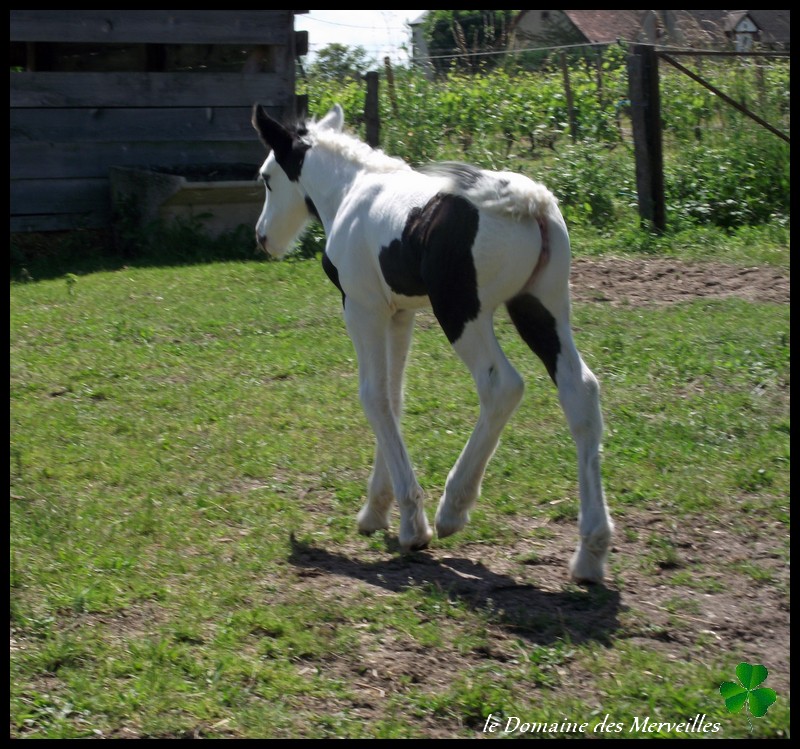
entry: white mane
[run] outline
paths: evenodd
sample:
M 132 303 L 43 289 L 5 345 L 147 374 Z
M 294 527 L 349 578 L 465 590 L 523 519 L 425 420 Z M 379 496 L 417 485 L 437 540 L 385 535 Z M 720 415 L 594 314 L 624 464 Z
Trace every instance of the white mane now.
M 557 198 L 546 187 L 519 174 L 508 172 L 494 172 L 455 162 L 444 162 L 426 165 L 416 170 L 432 177 L 444 180 L 443 190 L 465 196 L 481 208 L 519 218 L 528 216 L 539 218 L 544 217 L 557 207 Z M 319 147 L 358 165 L 371 172 L 388 173 L 403 171 L 412 171 L 412 167 L 400 158 L 390 156 L 347 133 L 318 127 L 318 123 L 309 123 L 306 137 L 313 147 Z
M 309 132 L 307 137 L 313 147 L 321 147 L 338 155 L 351 162 L 357 163 L 370 171 L 382 172 L 410 171 L 411 167 L 400 158 L 392 157 L 380 150 L 371 148 L 368 144 L 347 133 L 316 127 L 316 123 L 308 123 Z

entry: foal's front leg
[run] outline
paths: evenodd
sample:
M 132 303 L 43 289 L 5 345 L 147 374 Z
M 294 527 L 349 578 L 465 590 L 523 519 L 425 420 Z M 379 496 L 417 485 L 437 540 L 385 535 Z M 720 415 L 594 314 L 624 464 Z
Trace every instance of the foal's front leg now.
M 395 497 L 390 474 L 380 446 L 376 445 L 374 464 L 368 484 L 367 499 L 358 516 L 358 528 L 360 533 L 368 535 L 376 531 L 388 529 L 390 525 L 391 509 Z M 403 406 L 403 378 L 413 330 L 414 314 L 413 310 L 400 310 L 391 318 L 387 350 L 388 360 L 388 386 L 391 410 L 397 422 L 401 421 Z
M 359 368 L 359 395 L 366 415 L 375 433 L 377 442 L 376 459 L 383 459 L 400 512 L 399 543 L 405 549 L 417 549 L 426 547 L 433 536 L 423 510 L 424 494 L 417 480 L 401 435 L 395 405 L 399 407 L 399 402 L 392 395 L 392 376 L 389 363 L 392 337 L 392 318 L 379 314 L 376 310 L 358 305 L 348 298 L 345 307 L 345 323 L 356 350 Z M 377 461 L 369 489 L 370 497 L 379 495 L 382 466 Z M 405 336 L 409 337 L 410 320 L 404 320 L 399 324 Z

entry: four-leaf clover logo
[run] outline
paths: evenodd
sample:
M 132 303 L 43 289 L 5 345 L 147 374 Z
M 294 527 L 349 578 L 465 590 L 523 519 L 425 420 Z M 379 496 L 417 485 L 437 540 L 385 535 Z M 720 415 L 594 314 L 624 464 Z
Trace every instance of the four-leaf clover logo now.
M 751 714 L 756 717 L 763 717 L 769 708 L 778 699 L 774 690 L 758 686 L 768 677 L 768 669 L 762 665 L 753 665 L 746 663 L 740 663 L 736 668 L 736 674 L 740 683 L 725 681 L 720 686 L 720 692 L 724 698 L 727 709 L 730 713 L 738 712 L 747 704 Z

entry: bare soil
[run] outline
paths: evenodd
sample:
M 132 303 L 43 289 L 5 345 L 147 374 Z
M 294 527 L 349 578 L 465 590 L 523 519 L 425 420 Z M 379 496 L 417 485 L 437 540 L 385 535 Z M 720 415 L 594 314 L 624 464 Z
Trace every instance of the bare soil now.
M 777 303 L 790 303 L 790 285 L 788 273 L 780 268 L 762 266 L 744 267 L 720 263 L 688 263 L 673 259 L 574 258 L 572 266 L 571 284 L 573 298 L 578 301 L 608 303 L 614 305 L 651 306 L 675 303 L 700 298 L 716 299 L 730 297 L 737 297 L 751 301 Z
M 677 527 L 656 511 L 617 518 L 617 537 L 611 553 L 617 572 L 605 585 L 580 588 L 570 584 L 566 567 L 578 536 L 574 523 L 524 518 L 527 532 L 544 524 L 553 535 L 546 540 L 527 538 L 501 548 L 480 544 L 463 544 L 456 550 L 431 549 L 398 557 L 388 536 L 386 554 L 365 550 L 363 543 L 334 550 L 295 542 L 290 562 L 296 569 L 296 587 L 312 589 L 316 596 L 351 601 L 366 592 L 387 597 L 416 585 L 443 591 L 449 600 L 489 615 L 488 646 L 466 653 L 459 649 L 455 625 L 451 647 L 424 648 L 410 638 L 363 633 L 360 650 L 326 664 L 327 677 L 348 680 L 358 699 L 347 706 L 368 721 L 384 717 L 385 697 L 414 687 L 440 695 L 456 683 L 456 676 L 474 667 L 504 664 L 524 656 L 519 647 L 547 646 L 566 639 L 575 644 L 593 641 L 606 646 L 623 639 L 663 653 L 668 659 L 710 666 L 729 657 L 768 665 L 771 688 L 789 697 L 789 570 L 780 543 L 786 532 L 779 524 L 752 524 L 742 537 L 741 528 L 687 524 Z M 593 678 L 580 664 L 567 662 L 553 669 L 559 692 L 591 702 Z M 649 531 L 665 534 L 676 553 L 662 569 L 648 544 Z M 425 728 L 429 736 L 452 736 L 457 729 L 443 717 Z M 740 564 L 758 567 L 758 582 L 741 570 Z M 313 710 L 341 710 L 345 705 L 315 705 Z M 625 530 L 635 532 L 636 540 L 625 539 Z

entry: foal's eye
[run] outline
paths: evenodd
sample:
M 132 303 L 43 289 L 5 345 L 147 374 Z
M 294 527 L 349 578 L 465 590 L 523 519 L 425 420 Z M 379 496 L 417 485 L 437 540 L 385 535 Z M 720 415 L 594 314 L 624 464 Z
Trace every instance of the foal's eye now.
M 270 178 L 269 175 L 265 175 L 261 174 L 259 176 L 261 180 L 265 185 L 268 191 L 272 191 L 269 183 Z

